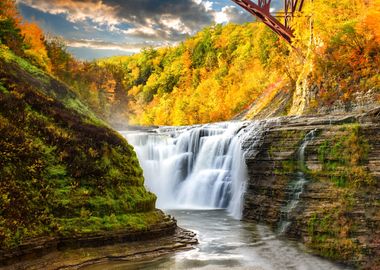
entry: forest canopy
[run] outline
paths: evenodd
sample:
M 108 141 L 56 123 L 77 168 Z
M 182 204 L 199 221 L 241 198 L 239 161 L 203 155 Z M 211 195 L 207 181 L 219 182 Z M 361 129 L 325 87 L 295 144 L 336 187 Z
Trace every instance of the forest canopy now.
M 140 53 L 130 56 L 114 57 L 91 62 L 79 61 L 67 52 L 64 41 L 59 38 L 46 39 L 37 24 L 23 21 L 15 7 L 13 0 L 1 1 L 0 22 L 0 40 L 17 54 L 28 58 L 32 63 L 53 74 L 65 82 L 77 93 L 79 97 L 101 117 L 111 122 L 116 120 L 134 124 L 153 125 L 183 125 L 228 120 L 247 109 L 259 98 L 264 107 L 279 90 L 296 99 L 300 98 L 293 94 L 301 80 L 307 78 L 307 83 L 315 89 L 304 113 L 316 111 L 321 107 L 331 106 L 338 101 L 344 104 L 350 103 L 358 93 L 375 92 L 377 98 L 379 93 L 380 7 L 379 0 L 362 1 L 358 0 L 317 0 L 307 3 L 302 12 L 296 16 L 292 22 L 295 37 L 291 46 L 281 39 L 263 24 L 259 22 L 242 24 L 212 25 L 174 47 L 158 48 L 145 48 Z M 282 114 L 293 113 L 290 104 Z

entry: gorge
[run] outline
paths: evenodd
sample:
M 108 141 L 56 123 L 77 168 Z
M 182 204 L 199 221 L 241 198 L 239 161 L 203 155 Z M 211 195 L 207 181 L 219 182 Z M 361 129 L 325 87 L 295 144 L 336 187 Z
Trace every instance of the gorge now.
M 240 0 L 126 1 L 102 0 L 39 1 L 21 0 L 0 0 L 0 268 L 5 270 L 110 269 L 250 269 L 259 270 L 380 269 L 380 0 L 350 0 L 276 1 L 285 3 L 284 10 L 275 10 L 275 1 Z M 98 59 L 95 50 L 104 55 L 106 49 L 133 51 Z M 249 23 L 242 8 L 264 20 Z
M 238 221 L 230 221 L 223 209 L 233 218 L 268 224 L 277 234 L 268 232 L 277 242 L 280 235 L 286 235 L 305 243 L 313 253 L 351 265 L 376 269 L 378 262 L 379 210 L 377 185 L 379 176 L 377 135 L 380 127 L 378 123 L 380 108 L 365 114 L 337 115 L 313 117 L 283 117 L 258 121 L 229 122 L 183 127 L 161 127 L 147 131 L 133 131 L 121 132 L 135 148 L 144 171 L 147 187 L 158 195 L 158 204 L 160 208 L 180 210 L 168 210 L 175 216 L 185 221 L 183 226 L 192 228 L 195 223 L 207 224 L 207 217 L 211 216 L 212 228 L 218 231 L 221 220 L 226 219 L 227 228 Z M 232 259 L 211 260 L 207 265 L 219 263 L 225 266 L 227 260 L 235 266 L 260 266 L 269 270 L 272 266 L 258 263 L 259 259 L 248 262 L 244 261 L 249 257 L 237 253 L 245 258 L 243 262 Z M 360 153 L 357 161 L 345 163 L 343 155 L 350 151 L 357 151 L 359 146 L 369 149 L 367 153 Z M 179 267 L 190 263 L 180 259 L 169 259 L 153 266 L 157 267 L 162 265 Z M 325 145 L 332 143 L 338 152 L 336 157 L 333 153 L 323 153 Z M 205 230 L 207 225 L 194 226 L 202 240 L 202 233 L 208 235 L 212 229 Z M 200 254 L 211 247 L 211 243 L 201 242 L 198 250 Z M 233 257 L 236 248 L 228 247 L 225 252 Z M 350 179 L 351 168 L 358 174 L 358 179 Z M 237 235 L 244 234 L 247 224 L 242 223 L 243 231 L 238 230 Z M 364 206 L 359 202 L 364 199 L 368 200 Z M 297 262 L 295 267 L 302 267 L 303 263 Z M 203 217 L 192 221 L 192 216 Z M 250 254 L 255 254 L 256 250 L 249 250 Z M 242 247 L 250 244 L 243 241 Z M 223 239 L 218 243 L 223 246 Z M 285 264 L 282 269 L 289 269 Z M 272 245 L 268 249 L 273 252 Z M 284 258 L 289 255 L 285 251 Z M 205 256 L 210 256 L 210 251 Z

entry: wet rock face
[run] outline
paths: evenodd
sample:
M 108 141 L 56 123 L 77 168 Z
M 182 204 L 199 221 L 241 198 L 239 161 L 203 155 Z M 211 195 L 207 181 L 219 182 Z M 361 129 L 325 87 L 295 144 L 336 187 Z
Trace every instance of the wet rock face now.
M 270 225 L 279 232 L 284 222 L 284 208 L 290 209 L 286 216 L 286 222 L 291 223 L 283 233 L 288 236 L 302 241 L 317 254 L 335 260 L 369 269 L 380 269 L 380 107 L 366 114 L 316 117 L 289 117 L 279 119 L 268 127 L 260 143 L 255 150 L 246 151 L 246 162 L 248 166 L 249 179 L 245 196 L 243 218 L 247 220 L 262 222 Z M 297 203 L 293 203 L 294 193 L 294 183 L 300 173 L 304 174 L 306 181 Z M 304 166 L 301 167 L 299 149 L 306 135 L 315 129 L 315 136 L 307 145 L 304 152 Z

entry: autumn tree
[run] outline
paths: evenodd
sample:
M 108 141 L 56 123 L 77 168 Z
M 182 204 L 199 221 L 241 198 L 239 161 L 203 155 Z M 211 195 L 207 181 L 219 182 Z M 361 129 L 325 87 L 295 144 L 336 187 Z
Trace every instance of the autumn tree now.
M 23 51 L 24 47 L 23 38 L 21 34 L 21 31 L 18 26 L 20 20 L 15 4 L 15 0 L 2 0 L 0 3 L 0 41 L 7 46 L 12 50 L 19 55 L 23 55 Z
M 25 54 L 31 61 L 31 62 L 47 71 L 51 72 L 51 62 L 48 56 L 48 53 L 46 47 L 44 34 L 40 27 L 35 23 L 28 22 L 24 22 L 20 25 L 21 33 L 23 37 L 25 45 L 25 51 L 24 49 Z

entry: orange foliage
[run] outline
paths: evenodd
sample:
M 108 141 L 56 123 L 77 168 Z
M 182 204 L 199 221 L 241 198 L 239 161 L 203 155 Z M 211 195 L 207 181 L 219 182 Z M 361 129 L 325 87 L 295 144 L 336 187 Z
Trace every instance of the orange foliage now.
M 40 27 L 36 23 L 28 22 L 24 22 L 20 24 L 21 33 L 24 37 L 24 41 L 27 45 L 27 48 L 25 52 L 32 62 L 38 66 L 50 72 L 51 70 L 51 64 L 49 59 L 47 53 L 46 47 L 44 43 L 44 34 Z
M 44 39 L 43 31 L 41 29 L 36 23 L 27 22 L 23 22 L 20 26 L 21 32 L 24 37 L 25 42 L 32 48 L 36 50 L 46 49 L 43 41 Z
M 17 22 L 18 23 L 19 23 L 21 19 L 20 18 L 18 12 L 16 8 L 15 1 L 13 0 L 1 0 L 0 3 L 0 20 L 3 20 L 7 18 L 11 18 Z
M 380 44 L 380 0 L 371 0 L 366 9 L 367 13 L 361 23 L 358 27 L 363 33 L 367 31 L 372 35 L 375 41 L 379 44 Z

